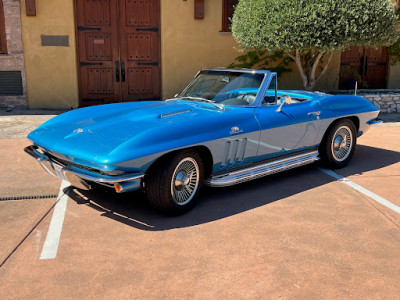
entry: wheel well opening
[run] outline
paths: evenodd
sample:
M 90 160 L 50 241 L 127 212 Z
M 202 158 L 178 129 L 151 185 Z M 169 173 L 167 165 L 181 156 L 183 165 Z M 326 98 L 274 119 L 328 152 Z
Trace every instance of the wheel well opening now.
M 352 117 L 347 117 L 347 119 L 350 119 L 354 124 L 356 128 L 357 134 L 358 132 L 360 127 L 360 123 L 359 118 L 355 116 L 350 116 Z M 345 117 L 344 119 L 346 119 Z
M 208 178 L 211 175 L 213 163 L 213 159 L 212 155 L 210 151 L 207 147 L 203 146 L 198 146 L 191 148 L 194 150 L 199 154 L 203 161 L 204 170 L 205 174 L 204 173 L 204 178 Z
M 358 134 L 360 123 L 359 118 L 355 116 L 349 116 L 351 117 L 347 117 L 339 118 L 333 121 L 329 126 L 325 132 L 321 142 L 320 147 L 325 142 L 326 138 L 330 131 L 333 126 L 339 121 L 345 119 L 347 119 L 353 122 L 356 128 L 356 130 L 357 134 Z
M 212 171 L 213 161 L 212 155 L 210 151 L 207 147 L 203 146 L 196 146 L 194 147 L 185 148 L 181 149 L 172 151 L 167 153 L 163 155 L 153 162 L 146 173 L 150 173 L 157 168 L 160 163 L 165 160 L 172 156 L 176 155 L 178 152 L 186 150 L 193 150 L 197 152 L 200 156 L 202 158 L 204 169 L 205 174 L 204 175 L 205 178 L 209 177 Z

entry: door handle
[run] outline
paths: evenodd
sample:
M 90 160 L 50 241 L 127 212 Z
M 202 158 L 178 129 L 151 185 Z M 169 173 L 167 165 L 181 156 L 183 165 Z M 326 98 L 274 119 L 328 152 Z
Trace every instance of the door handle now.
M 314 112 L 310 112 L 306 115 L 311 116 L 311 115 L 315 116 L 319 117 L 319 116 L 321 112 L 320 111 L 316 111 Z
M 124 82 L 125 82 L 125 65 L 124 61 L 121 61 L 121 81 Z
M 120 76 L 119 65 L 119 61 L 117 61 L 119 60 L 115 61 L 115 70 L 116 82 L 120 82 Z

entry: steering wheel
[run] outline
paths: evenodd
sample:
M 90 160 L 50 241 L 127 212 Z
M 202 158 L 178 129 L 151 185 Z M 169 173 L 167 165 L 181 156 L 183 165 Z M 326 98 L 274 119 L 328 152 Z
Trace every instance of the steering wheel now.
M 256 93 L 245 93 L 241 94 L 241 95 L 240 99 L 245 101 L 248 103 L 246 104 L 251 104 L 255 101 Z M 252 96 L 254 97 L 251 97 Z

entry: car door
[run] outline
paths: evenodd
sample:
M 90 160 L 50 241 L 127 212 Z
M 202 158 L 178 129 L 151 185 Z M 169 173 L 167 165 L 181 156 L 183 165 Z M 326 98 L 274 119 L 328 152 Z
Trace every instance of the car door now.
M 276 103 L 258 106 L 255 112 L 255 116 L 261 127 L 259 145 L 257 155 L 258 160 L 263 160 L 293 153 L 317 147 L 316 142 L 316 138 L 320 125 L 320 105 L 319 101 L 314 101 L 311 99 L 306 101 L 283 105 L 280 112 L 277 111 L 280 105 Z

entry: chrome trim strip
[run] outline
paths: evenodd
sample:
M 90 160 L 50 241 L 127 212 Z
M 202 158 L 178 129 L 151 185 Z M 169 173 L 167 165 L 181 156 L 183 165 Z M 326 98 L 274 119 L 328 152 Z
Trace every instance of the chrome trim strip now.
M 55 177 L 57 177 L 56 173 L 55 173 L 54 169 L 51 165 L 49 158 L 43 154 L 38 151 L 37 152 L 38 147 L 33 145 L 32 145 L 25 148 L 24 149 L 25 152 L 34 158 L 39 162 L 41 166 L 46 172 Z
M 293 156 L 288 158 L 277 160 L 238 171 L 224 174 L 223 175 L 215 176 L 205 181 L 206 184 L 212 187 L 224 187 L 251 180 L 280 172 L 304 165 L 310 164 L 318 160 L 318 151 L 312 151 L 310 152 Z
M 66 167 L 62 169 L 62 170 L 68 179 L 68 173 L 75 175 L 82 179 L 94 182 L 110 184 L 118 183 L 122 182 L 131 181 L 143 178 L 145 174 L 130 174 L 122 176 L 109 176 L 97 174 L 90 174 L 78 171 L 75 169 L 73 170 L 67 167 Z
M 87 171 L 80 171 L 80 169 L 76 167 L 62 167 L 61 171 L 66 179 L 76 176 L 82 179 L 103 184 L 111 184 L 129 181 L 133 181 L 144 177 L 144 174 L 131 174 L 114 176 L 97 174 Z M 34 145 L 32 145 L 25 148 L 24 151 L 36 159 L 47 172 L 55 177 L 59 177 L 54 169 L 50 160 L 47 156 L 37 151 L 38 147 Z M 75 182 L 77 180 L 71 180 Z
M 264 78 L 260 86 L 259 91 L 256 96 L 256 98 L 252 105 L 253 105 L 256 107 L 257 107 L 261 106 L 263 98 L 267 91 L 272 81 L 274 74 L 275 76 L 275 103 L 277 100 L 277 90 L 278 92 L 277 86 L 278 88 L 277 81 L 277 76 L 276 72 L 267 72 L 269 73 L 265 73 Z
M 205 68 L 201 69 L 198 73 L 199 73 L 202 71 L 215 71 L 234 72 L 248 73 L 252 74 L 255 73 L 264 74 L 268 74 L 275 73 L 277 72 L 272 72 L 268 70 L 264 70 L 248 69 L 244 68 L 238 69 L 231 69 L 223 67 L 218 67 L 216 68 Z
M 38 147 L 33 145 L 32 145 L 25 148 L 24 147 L 24 151 L 36 159 L 40 162 L 47 160 L 48 160 L 48 157 L 38 151 L 37 152 Z

